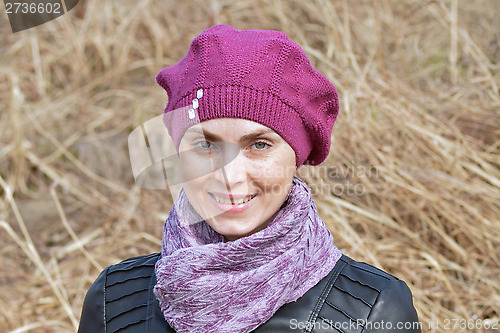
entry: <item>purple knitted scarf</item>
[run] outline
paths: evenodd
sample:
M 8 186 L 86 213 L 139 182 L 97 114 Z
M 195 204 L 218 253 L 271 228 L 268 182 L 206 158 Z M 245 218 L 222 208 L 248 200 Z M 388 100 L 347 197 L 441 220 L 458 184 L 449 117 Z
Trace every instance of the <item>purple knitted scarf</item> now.
M 200 221 L 199 217 L 190 204 L 182 189 L 164 226 L 162 257 L 156 264 L 157 284 L 153 289 L 165 318 L 178 333 L 209 332 L 249 332 L 267 321 L 284 304 L 297 300 L 329 273 L 342 253 L 333 245 L 333 237 L 319 216 L 308 186 L 296 176 L 287 199 L 279 212 L 266 228 L 249 236 L 228 243 L 204 221 L 192 224 L 188 221 Z

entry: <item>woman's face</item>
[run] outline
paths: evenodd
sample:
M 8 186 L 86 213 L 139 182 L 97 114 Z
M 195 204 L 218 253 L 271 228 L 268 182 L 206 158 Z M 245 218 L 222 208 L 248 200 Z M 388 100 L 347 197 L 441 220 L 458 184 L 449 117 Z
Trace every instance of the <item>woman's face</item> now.
M 277 133 L 265 126 L 249 120 L 229 118 L 218 118 L 209 120 L 193 126 L 186 130 L 179 147 L 183 176 L 185 180 L 183 187 L 191 204 L 202 218 L 216 231 L 230 241 L 249 235 L 265 228 L 283 204 L 291 187 L 296 168 L 295 152 Z

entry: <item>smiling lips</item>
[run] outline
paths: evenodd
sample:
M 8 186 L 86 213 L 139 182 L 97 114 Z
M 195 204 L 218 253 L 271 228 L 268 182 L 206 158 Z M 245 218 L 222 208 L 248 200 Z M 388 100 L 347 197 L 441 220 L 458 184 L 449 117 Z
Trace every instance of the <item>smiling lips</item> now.
M 214 198 L 216 202 L 227 205 L 240 205 L 246 203 L 251 200 L 257 196 L 257 194 L 245 195 L 230 194 L 214 193 L 208 193 Z

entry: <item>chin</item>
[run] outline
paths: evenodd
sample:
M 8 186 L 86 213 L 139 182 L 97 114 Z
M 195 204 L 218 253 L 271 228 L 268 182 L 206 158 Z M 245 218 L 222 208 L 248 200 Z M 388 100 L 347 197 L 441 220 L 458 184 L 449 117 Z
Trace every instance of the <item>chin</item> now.
M 233 221 L 220 221 L 216 222 L 212 221 L 209 224 L 214 230 L 223 236 L 226 240 L 231 241 L 247 236 L 255 232 L 257 228 L 257 226 L 240 225 L 234 226 L 237 222 Z M 233 224 L 233 226 L 228 228 L 227 225 L 229 224 Z

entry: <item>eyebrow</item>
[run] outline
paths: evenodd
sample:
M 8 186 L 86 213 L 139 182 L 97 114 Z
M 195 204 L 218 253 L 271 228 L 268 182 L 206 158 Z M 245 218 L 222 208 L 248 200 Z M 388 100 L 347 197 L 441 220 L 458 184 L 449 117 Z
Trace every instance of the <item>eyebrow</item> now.
M 186 130 L 186 133 L 190 132 L 193 133 L 197 133 L 203 135 L 208 139 L 215 141 L 223 141 L 222 137 L 214 133 L 210 132 L 206 130 L 196 129 L 191 128 L 191 129 Z M 241 141 L 248 141 L 268 133 L 274 133 L 273 129 L 268 128 L 267 129 L 263 129 L 249 134 L 243 135 L 240 140 Z

